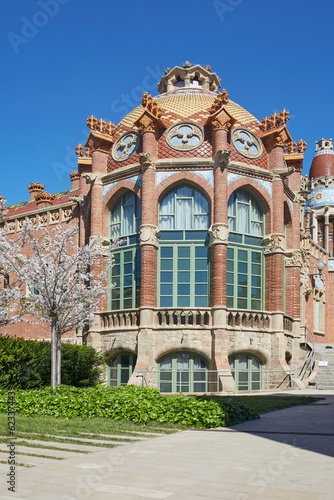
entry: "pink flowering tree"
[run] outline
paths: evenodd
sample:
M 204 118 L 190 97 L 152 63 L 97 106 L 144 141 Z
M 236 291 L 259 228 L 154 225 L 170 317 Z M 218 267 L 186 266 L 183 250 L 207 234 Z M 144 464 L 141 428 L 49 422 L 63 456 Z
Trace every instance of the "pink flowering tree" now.
M 112 257 L 111 252 L 117 242 L 107 248 L 101 244 L 101 238 L 92 238 L 88 245 L 81 247 L 77 247 L 78 233 L 77 228 L 62 229 L 60 225 L 51 230 L 40 231 L 26 221 L 17 242 L 21 247 L 22 251 L 16 255 L 10 266 L 11 271 L 25 284 L 28 292 L 22 300 L 24 312 L 37 321 L 49 324 L 51 332 L 51 386 L 54 390 L 61 382 L 61 336 L 66 332 L 84 327 L 98 309 L 110 286 L 106 286 L 108 269 L 112 264 Z
M 4 227 L 4 221 L 7 211 L 4 205 L 6 199 L 0 196 L 0 272 L 0 325 L 11 323 L 16 323 L 21 320 L 22 314 L 22 279 L 10 277 L 10 271 L 12 262 L 14 262 L 20 250 L 20 246 L 18 244 L 12 243 L 7 239 L 7 232 Z

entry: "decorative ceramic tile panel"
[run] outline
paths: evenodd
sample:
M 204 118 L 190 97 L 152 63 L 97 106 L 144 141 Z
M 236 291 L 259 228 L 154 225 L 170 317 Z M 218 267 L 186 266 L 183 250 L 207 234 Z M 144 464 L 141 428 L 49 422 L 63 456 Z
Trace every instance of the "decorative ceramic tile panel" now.
M 320 189 L 314 190 L 310 193 L 312 197 L 312 199 L 308 201 L 307 200 L 306 206 L 311 207 L 326 205 L 334 205 L 334 188 L 322 188 Z
M 139 174 L 134 176 L 123 179 L 120 180 L 126 180 L 134 183 L 141 187 L 142 185 L 142 174 Z M 103 198 L 104 198 L 111 188 L 118 184 L 121 181 L 117 181 L 104 185 L 103 188 L 103 192 L 102 190 Z
M 328 270 L 330 271 L 334 271 L 334 259 L 329 259 L 328 262 Z
M 188 171 L 203 178 L 204 179 L 213 186 L 213 170 L 191 170 L 193 171 Z M 156 175 L 156 186 L 160 184 L 162 181 L 171 176 L 180 172 L 182 171 L 177 171 L 173 170 L 175 171 L 167 171 L 157 172 Z
M 268 193 L 271 197 L 272 195 L 272 186 L 271 182 L 262 180 L 257 178 L 251 177 L 254 181 L 258 182 Z M 228 178 L 227 176 L 228 184 L 240 178 L 248 178 L 250 177 L 246 176 L 229 172 L 228 173 Z

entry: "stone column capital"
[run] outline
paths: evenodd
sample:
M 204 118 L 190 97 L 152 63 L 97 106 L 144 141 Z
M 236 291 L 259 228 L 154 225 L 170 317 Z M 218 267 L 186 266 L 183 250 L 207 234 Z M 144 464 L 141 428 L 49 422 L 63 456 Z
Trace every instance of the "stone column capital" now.
M 285 253 L 284 246 L 285 238 L 284 234 L 278 233 L 274 233 L 272 234 L 266 235 L 264 238 L 264 242 L 265 246 L 264 253 L 265 255 L 274 254 L 280 253 L 283 254 Z
M 140 246 L 147 245 L 151 245 L 158 249 L 159 246 L 159 240 L 160 232 L 157 226 L 149 224 L 142 224 L 140 227 Z
M 224 223 L 214 223 L 208 230 L 208 231 L 210 238 L 209 246 L 220 244 L 228 245 L 228 235 L 229 233 L 228 224 Z

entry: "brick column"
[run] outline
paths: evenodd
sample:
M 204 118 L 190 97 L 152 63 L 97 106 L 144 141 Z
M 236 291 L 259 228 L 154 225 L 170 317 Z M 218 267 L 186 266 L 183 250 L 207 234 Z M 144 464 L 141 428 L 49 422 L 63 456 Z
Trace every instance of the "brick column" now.
M 92 172 L 90 176 L 92 185 L 91 190 L 91 207 L 90 205 L 91 222 L 90 226 L 91 228 L 90 235 L 95 236 L 102 235 L 102 187 L 103 189 L 101 178 L 106 171 L 107 163 L 107 153 L 103 151 L 99 150 L 92 151 Z
M 227 149 L 227 134 L 230 124 L 222 125 L 214 121 L 212 125 L 213 133 L 213 155 L 215 163 L 214 168 L 214 200 L 213 223 L 210 229 L 211 277 L 211 302 L 213 309 L 213 324 L 221 327 L 225 326 L 226 318 L 226 256 L 228 240 L 227 197 L 227 167 L 230 153 Z
M 155 194 L 155 160 L 157 152 L 157 143 L 155 133 L 150 130 L 145 130 L 142 135 L 143 147 L 143 153 L 141 153 L 142 183 L 141 195 L 142 197 L 142 224 L 140 230 L 141 260 L 141 284 L 140 315 L 140 323 L 141 327 L 152 327 L 154 319 L 153 309 L 157 304 L 157 266 L 158 236 L 157 217 L 156 212 L 157 202 Z
M 278 140 L 269 152 L 268 156 L 269 164 L 269 168 L 274 174 L 272 185 L 272 233 L 265 236 L 264 241 L 266 246 L 264 251 L 265 257 L 266 287 L 266 300 L 265 309 L 273 312 L 272 319 L 272 326 L 273 330 L 283 331 L 284 287 L 284 258 L 285 248 L 284 225 L 284 187 L 282 179 L 279 174 L 275 174 L 275 170 L 280 170 L 284 167 L 283 156 L 283 146 Z

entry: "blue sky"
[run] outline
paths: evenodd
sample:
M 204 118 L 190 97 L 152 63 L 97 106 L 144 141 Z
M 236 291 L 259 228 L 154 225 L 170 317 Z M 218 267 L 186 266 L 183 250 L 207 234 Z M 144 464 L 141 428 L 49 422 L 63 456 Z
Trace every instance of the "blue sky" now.
M 222 80 L 222 87 L 228 90 L 230 98 L 260 119 L 284 108 L 290 111 L 289 131 L 294 140 L 304 139 L 308 144 L 304 164 L 304 174 L 308 172 L 313 157 L 315 140 L 334 136 L 333 61 L 333 31 L 334 2 L 326 0 L 217 0 L 184 2 L 173 0 L 166 2 L 129 0 L 125 2 L 102 0 L 16 0 L 4 3 L 0 21 L 2 56 L 1 73 L 1 194 L 5 196 L 8 204 L 27 200 L 29 196 L 27 185 L 37 181 L 46 185 L 46 191 L 53 193 L 70 188 L 69 172 L 76 168 L 74 146 L 85 142 L 88 132 L 85 119 L 91 114 L 117 124 L 128 111 L 140 103 L 142 93 L 146 90 L 153 95 L 157 94 L 156 85 L 165 68 L 183 64 L 187 60 L 204 65 L 210 64 Z

